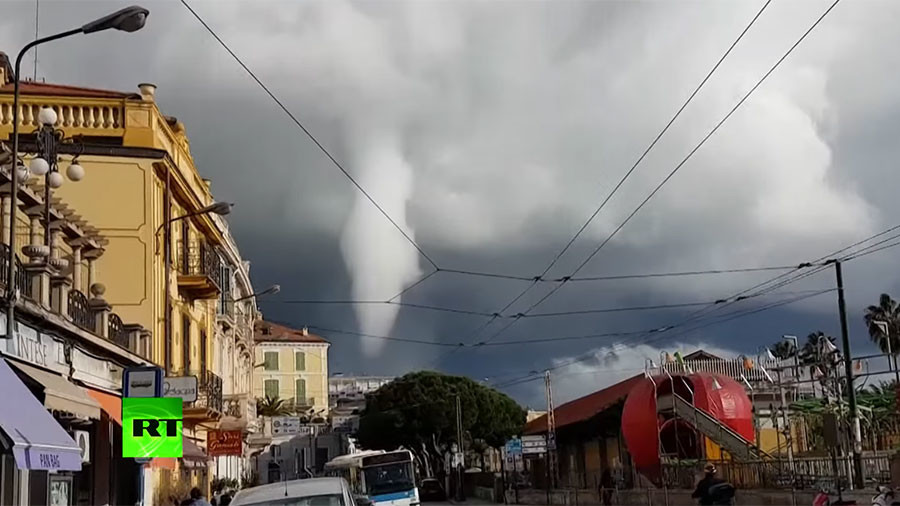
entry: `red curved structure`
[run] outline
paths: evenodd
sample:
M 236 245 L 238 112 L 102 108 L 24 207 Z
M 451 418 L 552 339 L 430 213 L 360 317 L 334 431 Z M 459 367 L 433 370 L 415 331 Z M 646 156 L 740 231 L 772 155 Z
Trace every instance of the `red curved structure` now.
M 673 392 L 716 419 L 749 441 L 754 441 L 754 433 L 751 403 L 743 387 L 737 382 L 726 376 L 707 373 L 694 373 L 665 376 L 647 377 L 634 386 L 627 397 L 622 413 L 622 432 L 635 468 L 654 483 L 659 483 L 661 472 L 660 453 L 676 453 L 683 458 L 700 458 L 702 440 L 687 420 L 676 419 L 671 416 L 659 415 L 658 402 L 665 402 Z

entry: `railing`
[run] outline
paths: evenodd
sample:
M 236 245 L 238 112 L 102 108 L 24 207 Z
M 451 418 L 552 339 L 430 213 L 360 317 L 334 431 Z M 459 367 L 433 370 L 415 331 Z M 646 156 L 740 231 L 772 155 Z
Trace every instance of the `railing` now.
M 41 108 L 49 107 L 57 112 L 58 120 L 55 126 L 59 128 L 81 130 L 116 130 L 120 132 L 124 127 L 124 109 L 122 103 L 104 103 L 100 102 L 81 104 L 56 104 L 50 105 L 40 102 L 32 102 L 28 97 L 21 97 L 20 102 L 20 127 L 39 127 L 38 115 Z M 0 102 L 0 126 L 12 126 L 13 120 L 13 108 L 11 102 Z
M 696 485 L 696 476 L 702 473 L 705 463 L 713 463 L 716 467 L 718 476 L 739 488 L 776 488 L 815 489 L 823 487 L 834 491 L 839 483 L 842 488 L 848 488 L 849 482 L 847 473 L 851 466 L 846 456 L 833 460 L 827 457 L 798 457 L 793 459 L 793 470 L 786 459 L 771 461 L 740 462 L 732 461 L 686 461 L 663 464 L 663 480 L 668 487 L 691 489 Z M 868 484 L 886 484 L 890 482 L 890 457 L 886 455 L 863 456 L 863 464 Z
M 130 348 L 128 335 L 124 328 L 124 324 L 121 318 L 116 313 L 110 313 L 108 319 L 108 338 L 117 344 L 126 348 Z
M 21 295 L 32 299 L 31 283 L 29 283 L 21 261 L 17 255 L 15 260 L 16 262 L 15 281 Z M 5 288 L 7 284 L 9 247 L 5 243 L 0 243 L 0 284 Z
M 205 276 L 212 280 L 217 287 L 221 287 L 221 259 L 215 249 L 203 242 L 189 244 L 186 248 L 182 245 L 178 248 L 179 256 L 176 266 L 179 272 L 184 275 L 196 275 Z
M 68 296 L 68 313 L 73 322 L 79 327 L 90 332 L 95 332 L 94 316 L 90 308 L 88 299 L 84 294 L 77 290 L 70 290 Z
M 224 408 L 223 389 L 223 382 L 220 377 L 209 371 L 203 371 L 198 377 L 198 395 L 197 400 L 192 404 L 196 407 L 204 407 L 222 413 Z

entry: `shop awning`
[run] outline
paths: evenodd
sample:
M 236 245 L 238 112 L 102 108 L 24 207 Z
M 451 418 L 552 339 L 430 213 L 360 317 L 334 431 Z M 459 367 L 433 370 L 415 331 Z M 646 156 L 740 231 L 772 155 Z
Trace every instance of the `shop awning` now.
M 45 398 L 44 404 L 48 409 L 63 411 L 93 419 L 100 419 L 100 405 L 86 394 L 85 390 L 56 374 L 28 365 L 16 362 L 10 362 L 11 365 L 43 386 Z
M 0 429 L 10 442 L 16 465 L 20 469 L 81 471 L 81 449 L 34 396 L 8 364 L 6 360 L 0 359 L 0 385 L 3 385 L 3 404 L 7 407 L 0 410 Z
M 206 452 L 190 439 L 187 437 L 183 436 L 183 451 L 181 461 L 183 466 L 187 468 L 199 468 L 206 467 L 206 463 L 208 459 Z M 151 468 L 157 468 L 175 470 L 177 458 L 154 458 L 150 463 Z
M 103 411 L 107 413 L 108 416 L 121 426 L 122 425 L 121 412 L 122 401 L 120 397 L 93 389 L 85 389 L 86 393 L 98 403 Z

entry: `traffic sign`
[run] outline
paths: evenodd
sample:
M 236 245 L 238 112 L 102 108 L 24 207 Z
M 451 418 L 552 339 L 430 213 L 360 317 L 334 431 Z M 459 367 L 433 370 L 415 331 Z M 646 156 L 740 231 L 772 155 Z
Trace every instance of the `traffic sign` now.
M 545 436 L 541 435 L 534 435 L 532 436 L 524 436 L 521 438 L 522 450 L 522 454 L 533 454 L 546 453 L 546 448 L 547 448 Z
M 519 438 L 514 438 L 506 442 L 506 455 L 518 455 L 522 454 L 522 442 Z
M 158 367 L 149 366 L 151 367 L 132 367 L 124 369 L 123 378 L 123 397 L 162 397 L 163 383 L 163 377 L 162 370 Z

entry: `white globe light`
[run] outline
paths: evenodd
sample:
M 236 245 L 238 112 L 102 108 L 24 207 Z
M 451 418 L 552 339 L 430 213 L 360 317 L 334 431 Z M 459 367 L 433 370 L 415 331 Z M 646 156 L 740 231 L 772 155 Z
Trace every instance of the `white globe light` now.
M 49 184 L 51 188 L 56 189 L 62 186 L 64 179 L 62 175 L 58 172 L 51 172 L 48 177 Z
M 28 178 L 29 174 L 28 168 L 24 165 L 20 164 L 16 166 L 17 178 L 19 182 L 24 182 Z
M 31 172 L 38 176 L 42 176 L 48 173 L 50 169 L 49 163 L 41 157 L 35 157 L 30 161 L 29 166 Z
M 58 117 L 56 112 L 53 108 L 45 107 L 40 110 L 38 118 L 39 121 L 42 125 L 51 126 L 56 124 Z
M 84 168 L 80 165 L 76 163 L 72 163 L 67 169 L 66 176 L 72 181 L 76 182 L 82 180 L 85 174 Z

